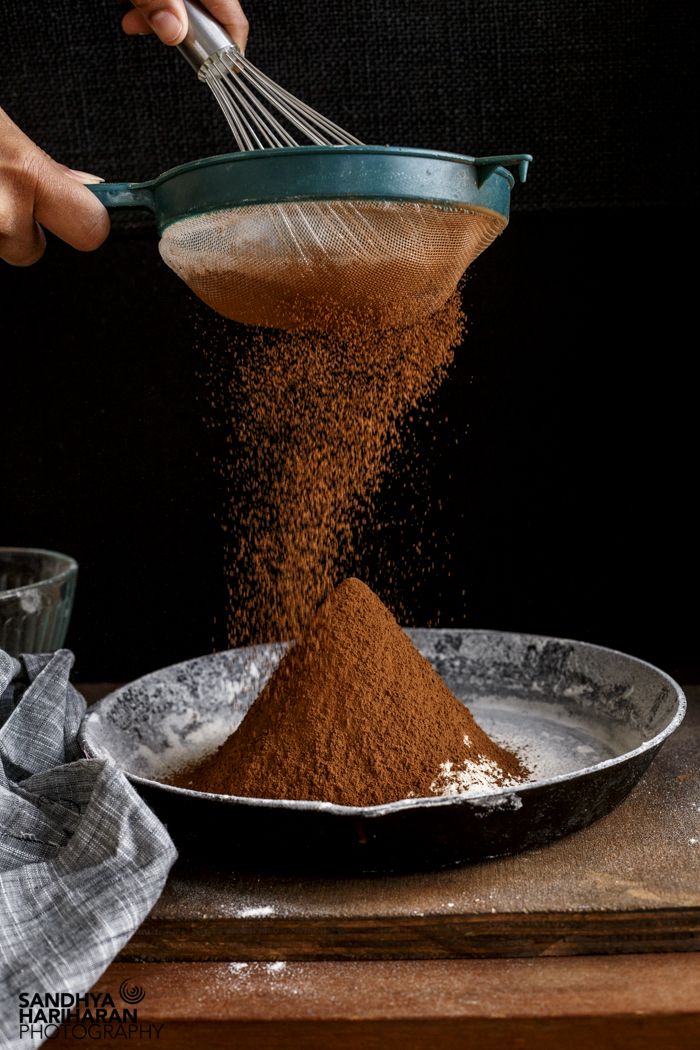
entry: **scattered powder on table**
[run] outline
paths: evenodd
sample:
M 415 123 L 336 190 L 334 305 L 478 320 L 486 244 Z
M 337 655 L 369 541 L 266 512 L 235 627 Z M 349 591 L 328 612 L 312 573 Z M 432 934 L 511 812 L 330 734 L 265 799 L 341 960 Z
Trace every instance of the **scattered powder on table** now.
M 209 319 L 201 343 L 206 362 L 204 376 L 215 409 L 212 425 L 222 428 L 227 450 L 218 461 L 228 491 L 223 519 L 227 563 L 227 640 L 230 647 L 299 637 L 319 604 L 353 567 L 358 550 L 357 537 L 372 517 L 373 502 L 394 452 L 401 446 L 402 429 L 443 379 L 463 335 L 464 319 L 457 293 L 438 312 L 413 326 L 380 328 L 351 318 L 330 330 L 319 303 L 318 328 L 291 333 L 224 327 Z
M 521 782 L 528 773 L 517 757 L 492 741 L 415 647 L 377 596 L 364 583 L 352 578 L 344 581 L 322 604 L 299 641 L 292 646 L 238 728 L 217 751 L 170 781 L 197 790 L 253 797 L 318 800 L 356 806 L 376 805 L 404 798 L 463 793 L 473 787 L 506 786 Z

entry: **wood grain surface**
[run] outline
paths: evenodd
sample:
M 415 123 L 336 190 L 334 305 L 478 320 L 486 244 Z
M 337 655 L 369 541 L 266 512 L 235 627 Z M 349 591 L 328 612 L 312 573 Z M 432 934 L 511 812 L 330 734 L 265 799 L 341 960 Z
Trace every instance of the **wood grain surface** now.
M 198 867 L 192 858 L 180 860 L 157 907 L 93 990 L 111 992 L 116 1002 L 122 981 L 145 989 L 137 1014 L 146 1031 L 137 1041 L 175 1050 L 203 1047 L 214 1050 L 455 1050 L 477 1045 L 481 1050 L 588 1050 L 596 1044 L 609 1050 L 689 1050 L 700 1043 L 700 954 L 686 951 L 696 945 L 700 904 L 700 689 L 693 689 L 687 722 L 669 741 L 627 801 L 595 825 L 539 851 L 475 866 L 407 877 L 324 880 L 259 877 Z M 74 1038 L 51 1040 L 55 1047 L 86 1045 L 81 1032 Z M 497 958 L 463 958 L 471 954 L 502 956 Z M 317 961 L 345 956 L 349 961 Z
M 122 952 L 120 960 L 275 960 L 500 957 L 687 951 L 700 945 L 700 687 L 690 690 L 689 712 L 681 728 L 668 740 L 637 787 L 615 811 L 585 829 L 545 847 L 508 858 L 443 871 L 404 876 L 325 879 L 261 876 L 199 866 L 194 858 L 181 858 L 159 903 Z
M 144 1026 L 144 1037 L 136 1042 L 176 1050 L 192 1047 L 279 1050 L 283 1048 L 389 1050 L 448 1050 L 473 1045 L 483 1050 L 511 1047 L 521 1050 L 576 1050 L 598 1044 L 610 1050 L 635 1046 L 635 1050 L 691 1050 L 700 1031 L 700 956 L 674 954 L 561 959 L 463 960 L 418 962 L 113 964 L 93 989 L 110 992 L 117 1003 L 121 981 L 140 985 L 146 994 L 138 1007 L 138 1023 Z M 75 1046 L 81 1038 L 51 1041 L 55 1047 Z M 157 1035 L 145 1036 L 149 1025 L 161 1026 Z

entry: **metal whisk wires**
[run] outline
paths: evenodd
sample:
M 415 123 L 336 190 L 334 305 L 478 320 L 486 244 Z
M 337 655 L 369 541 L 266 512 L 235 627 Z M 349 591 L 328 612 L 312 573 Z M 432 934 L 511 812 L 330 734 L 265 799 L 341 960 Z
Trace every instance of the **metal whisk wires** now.
M 263 73 L 241 53 L 236 44 L 209 56 L 200 69 L 198 75 L 209 86 L 220 105 L 240 150 L 250 150 L 297 146 L 301 144 L 295 133 L 313 144 L 322 145 L 342 145 L 361 144 L 360 140 L 294 96 Z M 287 121 L 289 128 L 277 117 L 276 113 Z

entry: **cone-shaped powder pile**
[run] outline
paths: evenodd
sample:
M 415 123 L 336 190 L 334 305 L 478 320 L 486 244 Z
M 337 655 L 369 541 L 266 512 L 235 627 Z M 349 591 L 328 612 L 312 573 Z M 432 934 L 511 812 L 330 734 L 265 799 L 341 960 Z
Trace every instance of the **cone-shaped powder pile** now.
M 173 783 L 203 791 L 266 798 L 319 800 L 354 806 L 381 805 L 401 798 L 460 793 L 473 787 L 500 786 L 520 782 L 528 773 L 515 756 L 492 742 L 415 647 L 377 596 L 358 579 L 347 579 L 324 601 L 301 639 L 290 650 L 237 729 L 218 751 L 173 779 Z

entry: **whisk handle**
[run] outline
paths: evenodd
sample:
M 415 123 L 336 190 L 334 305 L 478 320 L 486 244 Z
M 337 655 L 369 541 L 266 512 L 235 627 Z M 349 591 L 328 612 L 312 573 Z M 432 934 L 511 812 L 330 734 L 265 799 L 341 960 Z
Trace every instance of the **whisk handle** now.
M 154 212 L 156 211 L 155 199 L 152 187 L 148 184 L 142 183 L 134 183 L 121 182 L 115 183 L 88 184 L 87 188 L 108 208 L 144 208 Z
M 207 59 L 219 51 L 235 46 L 233 41 L 218 21 L 195 0 L 183 0 L 188 20 L 188 27 L 186 36 L 178 47 L 179 52 L 198 73 Z

